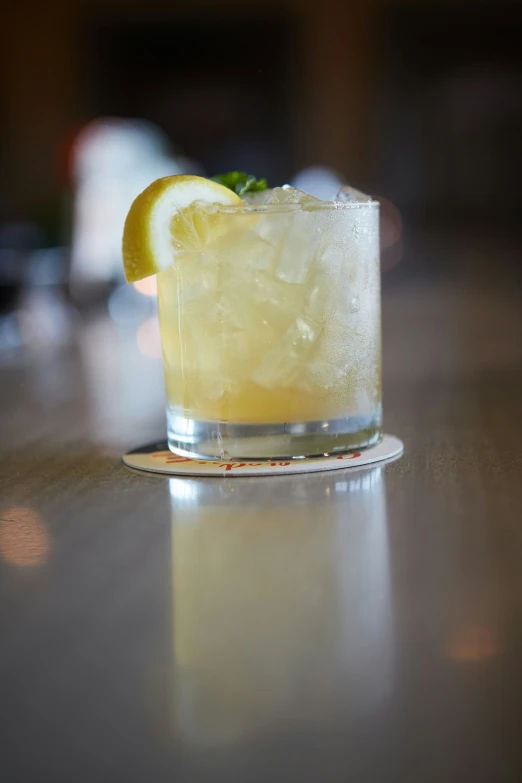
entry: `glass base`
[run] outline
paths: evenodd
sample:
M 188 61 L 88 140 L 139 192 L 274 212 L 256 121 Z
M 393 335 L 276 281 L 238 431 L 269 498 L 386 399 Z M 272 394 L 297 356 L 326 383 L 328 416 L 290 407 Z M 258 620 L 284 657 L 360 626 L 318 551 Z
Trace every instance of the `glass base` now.
M 320 456 L 358 450 L 376 445 L 382 437 L 382 418 L 380 409 L 371 415 L 298 423 L 263 423 L 257 424 L 204 421 L 187 418 L 167 410 L 167 428 L 169 449 L 177 454 L 194 458 L 225 460 L 242 460 L 284 458 L 295 459 Z

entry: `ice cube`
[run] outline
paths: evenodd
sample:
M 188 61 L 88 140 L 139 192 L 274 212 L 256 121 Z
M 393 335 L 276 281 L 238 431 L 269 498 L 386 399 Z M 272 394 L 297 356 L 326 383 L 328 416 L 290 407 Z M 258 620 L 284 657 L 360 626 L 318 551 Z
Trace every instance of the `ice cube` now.
M 316 393 L 319 391 L 329 391 L 340 385 L 347 376 L 353 366 L 353 361 L 342 360 L 340 356 L 324 354 L 322 351 L 321 354 L 307 364 L 298 382 L 298 387 L 309 393 Z
M 209 310 L 208 319 L 209 325 L 214 324 L 214 329 L 229 330 L 240 330 L 251 332 L 255 328 L 256 320 L 256 314 L 253 310 L 250 302 L 241 286 L 234 288 L 225 284 L 219 298 L 213 307 Z
M 319 200 L 301 190 L 294 188 L 289 185 L 283 185 L 285 186 L 268 189 L 264 191 L 250 192 L 242 196 L 242 200 L 249 205 L 281 204 L 285 203 L 292 204 L 299 204 L 307 201 L 316 202 Z
M 286 386 L 290 384 L 303 366 L 317 337 L 317 327 L 302 316 L 298 316 L 294 322 L 286 332 L 276 346 L 267 353 L 252 375 L 250 379 L 267 390 L 279 386 Z
M 292 187 L 288 185 L 284 185 L 283 187 L 274 188 L 271 192 L 269 199 L 264 203 L 271 204 L 298 204 L 302 206 L 317 206 L 323 203 L 321 200 L 310 195 L 301 190 Z
M 313 260 L 316 244 L 319 238 L 320 226 L 308 209 L 320 206 L 323 202 L 295 188 L 286 185 L 272 191 L 267 205 L 283 205 L 288 208 L 295 205 L 295 209 L 286 209 L 279 214 L 269 213 L 261 216 L 257 230 L 262 237 L 273 244 L 278 261 L 275 276 L 286 283 L 303 284 L 307 279 L 310 266 Z
M 266 201 L 267 204 L 296 203 L 298 203 L 297 194 L 297 190 L 294 191 L 290 186 L 285 186 L 283 187 L 277 187 L 272 189 Z
M 306 291 L 302 286 L 290 286 L 269 274 L 262 271 L 254 274 L 251 286 L 247 295 L 248 305 L 258 316 L 261 321 L 266 320 L 272 325 L 278 334 L 282 335 L 299 314 L 303 311 L 304 298 Z
M 321 328 L 328 314 L 331 296 L 331 292 L 328 284 L 328 280 L 325 275 L 317 274 L 310 291 L 307 295 L 306 302 L 303 313 L 306 320 Z
M 309 270 L 314 258 L 317 245 L 320 238 L 320 231 L 313 214 L 300 210 L 291 215 L 287 232 L 282 238 L 278 264 L 276 270 L 276 277 L 284 282 L 301 285 L 307 280 Z
M 268 189 L 261 191 L 249 192 L 243 195 L 242 198 L 243 202 L 249 205 L 262 205 L 266 203 L 270 199 L 273 189 Z
M 215 292 L 217 285 L 217 268 L 213 254 L 206 252 L 194 252 L 187 251 L 178 253 L 176 261 L 179 270 L 178 277 L 178 284 L 179 298 L 183 305 L 187 304 Z
M 368 202 L 372 201 L 372 197 L 348 185 L 344 185 L 338 192 L 336 197 L 336 201 L 341 202 Z
M 254 230 L 257 235 L 263 240 L 271 245 L 272 249 L 272 262 L 269 266 L 273 267 L 279 256 L 285 236 L 289 229 L 292 217 L 292 212 L 270 212 L 266 213 L 258 213 L 258 221 Z
M 261 212 L 257 215 L 258 221 L 254 231 L 264 240 L 272 245 L 273 249 L 272 259 L 277 262 L 276 277 L 285 282 L 300 284 L 306 280 L 313 253 L 315 238 L 315 225 L 304 211 L 309 207 L 313 207 L 322 203 L 317 199 L 301 191 L 286 185 L 281 188 L 273 188 L 266 202 L 267 207 L 280 205 L 284 207 L 280 212 Z
M 267 269 L 269 267 L 274 254 L 274 249 L 271 243 L 258 234 L 255 230 L 243 232 L 231 232 L 221 239 L 219 246 L 219 256 L 226 263 L 231 263 L 242 268 L 246 267 L 257 270 Z

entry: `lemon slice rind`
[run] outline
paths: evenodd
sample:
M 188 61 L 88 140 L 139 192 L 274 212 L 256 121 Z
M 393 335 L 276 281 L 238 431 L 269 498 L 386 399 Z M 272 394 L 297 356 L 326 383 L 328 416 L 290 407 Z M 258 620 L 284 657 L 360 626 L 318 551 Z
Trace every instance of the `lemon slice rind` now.
M 158 179 L 150 185 L 136 198 L 131 206 L 125 222 L 122 247 L 125 277 L 128 282 L 133 282 L 165 270 L 175 263 L 176 249 L 171 229 L 173 217 L 178 213 L 190 207 L 196 202 L 201 203 L 202 209 L 207 205 L 215 204 L 228 206 L 241 205 L 242 201 L 234 192 L 219 184 L 201 177 L 184 175 L 176 175 Z

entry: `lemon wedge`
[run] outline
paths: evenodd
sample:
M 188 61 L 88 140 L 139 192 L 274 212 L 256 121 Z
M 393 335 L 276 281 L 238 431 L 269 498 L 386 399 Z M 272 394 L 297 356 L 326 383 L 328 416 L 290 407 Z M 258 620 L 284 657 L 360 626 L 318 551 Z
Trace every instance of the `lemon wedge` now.
M 177 252 L 203 250 L 220 232 L 220 216 L 211 210 L 213 205 L 237 206 L 242 204 L 241 199 L 231 190 L 215 182 L 201 177 L 185 175 L 175 175 L 158 179 L 146 188 L 132 203 L 124 225 L 122 248 L 125 278 L 130 283 L 160 272 L 174 264 Z

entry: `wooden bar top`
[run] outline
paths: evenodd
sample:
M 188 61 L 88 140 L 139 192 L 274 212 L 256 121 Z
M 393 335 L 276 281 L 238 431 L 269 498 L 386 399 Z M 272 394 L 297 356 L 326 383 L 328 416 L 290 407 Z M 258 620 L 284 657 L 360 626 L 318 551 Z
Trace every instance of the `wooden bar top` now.
M 383 304 L 385 429 L 405 441 L 405 455 L 398 461 L 366 470 L 250 479 L 187 479 L 132 472 L 119 461 L 123 451 L 164 437 L 161 360 L 156 355 L 152 324 L 139 332 L 102 318 L 81 321 L 72 344 L 55 350 L 40 350 L 2 364 L 0 390 L 1 474 L 0 527 L 0 709 L 2 713 L 2 780 L 62 783 L 104 783 L 336 781 L 422 783 L 515 783 L 522 779 L 520 732 L 522 713 L 522 314 L 516 280 L 508 276 L 475 276 L 468 270 L 463 275 L 402 276 L 385 286 Z

